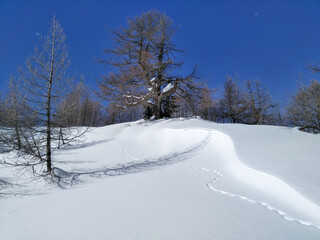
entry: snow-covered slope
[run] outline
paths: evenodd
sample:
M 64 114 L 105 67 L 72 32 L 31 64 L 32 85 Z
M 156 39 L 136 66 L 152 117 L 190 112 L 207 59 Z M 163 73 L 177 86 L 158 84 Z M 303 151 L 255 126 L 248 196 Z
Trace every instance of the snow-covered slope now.
M 0 180 L 24 185 L 1 187 L 2 197 L 0 201 L 0 239 L 170 239 L 238 239 L 320 239 L 320 136 L 303 133 L 295 129 L 279 127 L 218 124 L 197 119 L 174 119 L 151 122 L 141 121 L 91 129 L 83 143 L 70 146 L 55 153 L 55 165 L 57 173 L 66 175 L 65 184 L 76 184 L 64 190 L 43 183 L 41 179 L 36 182 L 27 180 L 28 172 L 16 179 L 13 169 L 4 168 L 0 169 Z

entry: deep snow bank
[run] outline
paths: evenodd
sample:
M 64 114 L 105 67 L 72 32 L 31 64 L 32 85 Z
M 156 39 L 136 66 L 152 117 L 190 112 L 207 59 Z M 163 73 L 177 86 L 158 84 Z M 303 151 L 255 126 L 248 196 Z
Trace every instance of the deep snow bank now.
M 55 166 L 70 172 L 85 173 L 79 176 L 85 183 L 65 191 L 40 184 L 36 185 L 32 182 L 24 183 L 28 185 L 25 191 L 32 195 L 21 198 L 0 199 L 0 239 L 42 239 L 43 235 L 48 239 L 244 239 L 320 239 L 320 206 L 319 192 L 320 148 L 320 136 L 305 134 L 294 129 L 277 127 L 218 124 L 195 119 L 175 119 L 152 122 L 141 121 L 91 129 L 83 144 L 66 148 L 55 154 Z M 7 181 L 15 182 L 15 178 L 8 169 L 0 169 L 0 176 L 6 177 Z M 5 191 L 20 191 L 13 188 L 9 188 Z

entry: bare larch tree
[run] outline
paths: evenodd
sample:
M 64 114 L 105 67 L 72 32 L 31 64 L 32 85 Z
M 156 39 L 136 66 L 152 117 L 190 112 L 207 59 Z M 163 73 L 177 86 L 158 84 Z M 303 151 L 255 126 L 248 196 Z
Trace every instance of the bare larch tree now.
M 262 85 L 259 80 L 252 81 L 248 80 L 246 83 L 246 101 L 247 109 L 248 113 L 245 122 L 249 124 L 256 124 L 260 125 L 267 124 L 275 124 L 276 120 L 276 110 L 277 104 L 272 103 L 271 95 L 268 92 Z
M 306 86 L 301 83 L 296 94 L 291 97 L 289 104 L 287 107 L 287 118 L 290 124 L 300 127 L 300 130 L 310 130 L 316 133 L 320 133 L 320 83 L 316 80 L 311 82 L 310 86 Z
M 21 151 L 23 146 L 21 137 L 22 127 L 23 121 L 27 121 L 27 116 L 24 116 L 26 112 L 24 110 L 21 103 L 22 99 L 20 93 L 19 88 L 16 77 L 10 76 L 9 82 L 8 84 L 9 90 L 6 97 L 4 104 L 4 112 L 3 127 L 5 127 L 4 134 L 0 135 L 0 143 L 8 150 L 16 149 Z
M 59 102 L 66 93 L 68 88 L 68 78 L 66 70 L 70 63 L 65 42 L 66 37 L 61 26 L 54 16 L 50 23 L 50 28 L 48 34 L 41 39 L 39 47 L 35 47 L 34 52 L 26 61 L 25 65 L 19 68 L 19 75 L 14 86 L 19 85 L 19 92 L 12 91 L 11 98 L 11 104 L 16 110 L 20 109 L 27 110 L 29 114 L 24 114 L 22 119 L 16 112 L 11 111 L 13 119 L 10 120 L 17 123 L 17 132 L 22 143 L 21 147 L 23 151 L 31 155 L 33 160 L 27 160 L 27 162 L 16 164 L 27 167 L 30 165 L 35 173 L 35 166 L 40 166 L 41 170 L 44 163 L 46 167 L 46 173 L 51 173 L 53 168 L 52 165 L 52 152 L 55 147 L 54 141 L 58 139 L 58 132 L 54 125 L 53 120 L 56 113 Z M 19 96 L 18 106 L 15 106 L 17 96 Z M 13 90 L 18 88 L 12 88 Z
M 108 60 L 104 62 L 114 67 L 116 71 L 102 78 L 99 82 L 99 96 L 107 100 L 119 109 L 125 109 L 139 105 L 143 105 L 145 109 L 151 109 L 156 119 L 163 118 L 163 108 L 164 100 L 174 94 L 179 88 L 185 91 L 196 91 L 197 87 L 194 83 L 195 72 L 185 77 L 178 77 L 173 75 L 176 68 L 183 63 L 175 61 L 174 54 L 179 51 L 176 46 L 172 41 L 172 37 L 175 31 L 172 20 L 164 14 L 156 10 L 152 10 L 128 20 L 127 27 L 112 31 L 115 45 L 113 49 L 105 51 L 113 56 Z
M 238 81 L 239 81 L 238 76 L 236 76 L 236 80 L 233 80 L 233 78 L 227 75 L 226 78 L 224 85 L 224 90 L 223 95 L 218 104 L 218 113 L 223 122 L 240 123 L 244 123 L 247 115 L 247 111 L 246 100 L 244 92 L 240 89 Z
M 102 106 L 100 103 L 91 98 L 89 90 L 87 86 L 86 87 L 82 80 L 80 83 L 74 84 L 74 86 L 71 90 L 59 103 L 57 108 L 57 112 L 54 117 L 54 125 L 60 128 L 66 127 L 85 126 L 99 126 L 103 125 L 104 121 L 104 114 Z

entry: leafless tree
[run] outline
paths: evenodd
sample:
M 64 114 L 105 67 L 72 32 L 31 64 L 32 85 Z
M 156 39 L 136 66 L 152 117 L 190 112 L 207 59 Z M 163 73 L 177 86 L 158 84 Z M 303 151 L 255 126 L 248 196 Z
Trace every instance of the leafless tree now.
M 2 94 L 0 91 L 0 126 L 3 126 L 4 124 L 5 118 L 4 107 L 5 103 L 4 105 L 4 99 Z
M 179 51 L 176 46 L 172 41 L 172 37 L 175 31 L 172 20 L 164 14 L 156 10 L 152 10 L 135 17 L 128 20 L 127 26 L 111 32 L 113 36 L 115 44 L 115 48 L 105 51 L 115 57 L 103 62 L 110 64 L 118 70 L 102 78 L 99 82 L 99 96 L 107 100 L 119 109 L 126 109 L 140 105 L 143 105 L 145 109 L 150 109 L 153 113 L 156 119 L 163 118 L 163 106 L 165 99 L 169 98 L 176 93 L 177 89 L 184 91 L 196 91 L 197 87 L 194 85 L 195 71 L 187 77 L 178 77 L 173 74 L 176 68 L 183 63 L 175 61 L 174 53 Z
M 102 106 L 98 101 L 91 99 L 89 95 L 87 95 L 82 103 L 81 114 L 81 121 L 80 126 L 100 126 L 104 124 L 105 118 L 105 114 Z
M 24 167 L 26 168 L 30 167 L 35 174 L 42 175 L 51 175 L 53 169 L 52 160 L 52 152 L 59 146 L 56 142 L 59 138 L 62 128 L 57 128 L 54 122 L 58 112 L 57 108 L 64 96 L 68 93 L 69 79 L 67 71 L 70 62 L 65 41 L 66 37 L 60 24 L 54 16 L 50 23 L 50 28 L 48 34 L 41 39 L 39 46 L 34 49 L 34 53 L 27 59 L 24 67 L 19 67 L 19 76 L 11 88 L 12 89 L 9 100 L 10 112 L 11 117 L 10 121 L 13 126 L 17 126 L 17 132 L 21 141 L 21 150 L 32 157 L 26 157 L 22 160 L 14 163 L 3 160 L 4 164 Z M 71 137 L 74 139 L 80 135 L 79 131 L 75 131 L 75 135 Z M 20 109 L 29 113 L 25 114 L 20 114 Z M 43 174 L 42 168 L 46 169 Z
M 253 124 L 260 124 L 258 125 L 267 124 L 274 124 L 276 121 L 276 110 L 277 104 L 272 103 L 271 96 L 267 91 L 266 88 L 264 88 L 259 80 L 252 81 L 248 80 L 246 83 L 246 90 L 247 90 L 246 94 L 247 116 L 246 123 Z
M 62 90 L 66 90 L 67 82 L 66 70 L 69 65 L 69 59 L 65 42 L 66 37 L 60 24 L 54 17 L 51 22 L 49 33 L 42 39 L 40 47 L 36 47 L 33 55 L 27 59 L 25 68 L 20 68 L 19 74 L 23 81 L 23 87 L 25 100 L 32 108 L 33 113 L 37 116 L 38 120 L 37 126 L 29 126 L 31 130 L 32 134 L 39 133 L 45 136 L 45 141 L 41 140 L 37 145 L 37 157 L 42 161 L 46 162 L 46 169 L 49 174 L 52 170 L 52 142 L 54 130 L 52 124 L 53 116 L 56 109 L 56 105 L 64 93 Z M 44 125 L 43 129 L 38 127 Z
M 318 65 L 312 64 L 311 63 L 310 68 L 312 71 L 312 72 L 317 73 L 319 73 L 320 71 L 320 66 Z
M 60 127 L 88 126 L 99 126 L 103 125 L 104 121 L 104 113 L 103 108 L 99 102 L 92 99 L 89 91 L 88 87 L 84 85 L 83 81 L 78 82 L 80 83 L 74 84 L 74 88 L 71 88 L 71 92 L 64 97 L 62 101 L 58 104 L 57 112 L 54 119 L 54 124 Z
M 174 112 L 173 117 L 184 117 L 199 116 L 206 120 L 216 120 L 215 118 L 214 107 L 215 103 L 213 99 L 213 94 L 214 90 L 211 89 L 205 84 L 194 94 L 191 90 L 191 92 L 177 90 L 175 97 L 173 100 L 174 108 Z
M 21 133 L 22 130 L 21 127 L 24 119 L 26 122 L 28 117 L 24 116 L 25 111 L 23 111 L 21 103 L 22 99 L 18 87 L 17 80 L 14 76 L 10 76 L 9 85 L 9 89 L 3 108 L 3 127 L 6 127 L 1 131 L 4 131 L 0 138 L 0 143 L 8 150 L 12 149 L 16 149 L 21 150 L 23 146 L 22 142 Z
M 214 112 L 216 103 L 213 98 L 213 96 L 214 90 L 210 89 L 207 86 L 203 88 L 202 93 L 200 96 L 199 103 L 198 111 L 199 113 L 197 115 L 206 120 L 216 121 L 214 120 L 216 120 L 215 111 Z
M 286 126 L 285 115 L 286 114 L 282 111 L 284 110 L 282 109 L 280 104 L 277 104 L 275 113 L 275 117 L 276 123 L 275 125 L 280 126 Z
M 239 88 L 238 81 L 239 81 L 238 76 L 236 76 L 236 80 L 233 80 L 231 76 L 226 76 L 226 80 L 224 84 L 224 90 L 223 95 L 218 104 L 218 114 L 222 120 L 223 122 L 240 123 L 244 123 L 247 115 L 247 108 L 245 95 L 243 91 Z
M 291 98 L 289 104 L 287 108 L 287 118 L 290 124 L 300 127 L 300 130 L 311 130 L 316 133 L 320 133 L 320 83 L 316 80 L 311 82 L 310 86 L 306 86 L 301 83 L 296 94 Z

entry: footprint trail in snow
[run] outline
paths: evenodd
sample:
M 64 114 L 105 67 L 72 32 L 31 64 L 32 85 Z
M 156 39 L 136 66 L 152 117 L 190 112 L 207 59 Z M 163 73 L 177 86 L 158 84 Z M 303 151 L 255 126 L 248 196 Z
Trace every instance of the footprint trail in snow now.
M 320 230 L 320 207 L 306 198 L 290 186 L 278 178 L 260 171 L 251 168 L 242 163 L 237 155 L 232 141 L 230 137 L 223 133 L 212 129 L 191 129 L 186 128 L 182 129 L 172 129 L 172 131 L 206 131 L 210 133 L 211 138 L 207 143 L 207 147 L 204 151 L 209 151 L 206 156 L 210 156 L 215 155 L 209 161 L 214 160 L 209 164 L 220 171 L 205 168 L 195 167 L 195 169 L 211 173 L 216 176 L 213 180 L 206 184 L 211 191 L 234 198 L 243 200 L 263 207 L 277 214 L 287 221 L 295 222 L 305 226 L 313 227 Z M 217 188 L 216 185 L 218 180 L 220 181 L 226 178 L 234 183 L 242 184 L 245 194 L 236 194 Z M 266 198 L 263 200 L 255 200 L 253 199 Z
M 203 167 L 193 167 L 194 169 L 214 174 L 216 177 L 207 184 L 208 189 L 214 192 L 251 203 L 265 208 L 277 214 L 284 219 L 288 221 L 295 222 L 302 225 L 313 227 L 320 230 L 320 207 L 309 200 L 296 191 L 290 186 L 281 180 L 273 176 L 251 168 L 242 163 L 238 157 L 230 137 L 223 133 L 212 129 L 198 129 L 188 128 L 180 129 L 166 128 L 173 136 L 178 131 L 190 132 L 192 137 L 192 132 L 203 132 L 207 135 L 199 146 L 205 145 L 203 151 L 210 151 L 206 156 L 216 155 L 211 159 L 207 159 L 211 165 L 216 166 L 219 171 Z M 215 187 L 218 181 L 223 183 L 226 178 L 233 181 L 233 183 L 239 183 L 244 184 L 246 189 L 253 189 L 249 194 L 237 194 Z M 123 155 L 134 161 L 142 161 L 127 152 L 126 147 L 115 138 L 111 142 L 121 147 Z M 267 200 L 253 200 L 261 198 L 261 192 Z M 260 192 L 260 197 L 255 196 L 254 191 Z M 292 201 L 293 198 L 297 201 Z
M 267 203 L 262 201 L 256 201 L 244 196 L 238 195 L 225 191 L 219 189 L 214 186 L 217 181 L 224 176 L 220 172 L 213 170 L 205 168 L 194 167 L 194 169 L 212 173 L 216 175 L 216 176 L 213 180 L 208 183 L 207 184 L 208 189 L 209 189 L 214 192 L 215 192 L 235 198 L 239 199 L 244 200 L 253 204 L 256 204 L 266 208 L 267 209 L 279 215 L 286 220 L 293 222 L 295 222 L 305 226 L 310 226 L 320 230 L 320 226 L 317 226 L 309 222 L 304 221 L 299 219 L 296 219 L 290 216 L 286 213 L 278 209 L 273 207 Z

